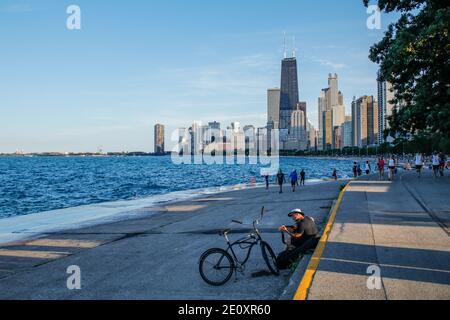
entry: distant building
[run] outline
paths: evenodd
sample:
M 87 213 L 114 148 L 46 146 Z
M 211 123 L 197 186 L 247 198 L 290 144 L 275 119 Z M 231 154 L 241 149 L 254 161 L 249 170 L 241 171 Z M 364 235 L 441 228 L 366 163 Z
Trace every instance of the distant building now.
M 328 150 L 336 147 L 334 135 L 335 135 L 335 127 L 340 127 L 345 121 L 345 111 L 343 94 L 339 91 L 338 82 L 338 74 L 329 74 L 328 81 L 328 88 L 322 89 L 318 102 L 319 127 L 318 138 L 318 150 Z
M 357 100 L 356 97 L 353 97 L 351 108 L 352 110 L 352 146 L 355 147 L 360 147 L 361 135 L 361 124 L 360 120 L 361 116 L 360 112 L 362 112 L 357 104 Z
M 268 89 L 267 94 L 267 103 L 268 123 L 273 123 L 275 127 L 275 129 L 278 129 L 280 121 L 280 94 L 281 90 L 278 88 L 271 88 L 273 89 Z
M 234 132 L 239 132 L 241 131 L 241 127 L 239 122 L 232 122 L 231 125 L 230 129 Z
M 378 127 L 378 144 L 383 144 L 381 143 L 387 142 L 392 143 L 393 139 L 389 137 L 386 142 L 384 138 L 384 134 L 385 130 L 389 129 L 389 124 L 387 118 L 392 115 L 392 113 L 394 106 L 391 102 L 394 98 L 395 94 L 391 83 L 384 81 L 378 81 L 378 112 L 379 116 Z
M 165 134 L 164 125 L 160 124 L 156 124 L 154 128 L 154 153 L 157 154 L 161 154 L 165 153 L 165 140 L 164 136 Z
M 217 142 L 221 139 L 222 136 L 221 127 L 220 123 L 219 123 L 215 121 L 213 122 L 209 122 L 208 127 L 208 132 L 207 137 L 208 143 Z
M 315 151 L 317 150 L 318 146 L 318 133 L 316 129 L 314 127 L 312 123 L 308 120 L 307 122 L 307 126 L 308 144 L 308 149 Z
M 378 144 L 378 126 L 379 122 L 378 111 L 378 104 L 375 100 L 373 96 L 363 96 L 356 100 L 352 104 L 352 117 L 354 129 L 356 129 L 356 136 L 354 132 L 355 145 L 361 148 Z M 353 114 L 355 116 L 353 119 Z
M 342 149 L 342 133 L 341 126 L 336 126 L 335 128 L 334 126 L 333 139 L 333 149 L 338 150 Z
M 291 123 L 290 132 L 286 141 L 284 149 L 287 150 L 306 150 L 307 148 L 306 126 L 305 125 L 306 121 L 306 117 L 304 111 L 300 110 L 296 110 L 292 112 L 291 119 Z
M 326 90 L 328 89 L 324 89 L 322 90 L 321 91 L 320 96 L 318 99 L 318 122 L 319 128 L 318 126 L 317 140 L 318 138 L 317 144 L 318 150 L 324 150 L 324 119 L 323 117 L 326 110 Z
M 333 149 L 333 144 L 334 146 L 333 139 L 334 132 L 333 121 L 332 110 L 328 110 L 328 111 L 323 112 L 324 136 L 324 143 L 323 145 L 324 149 L 322 150 L 329 150 Z
M 307 123 L 307 103 L 305 102 L 299 102 L 297 105 L 296 109 L 294 110 L 299 110 L 303 111 L 304 115 L 305 115 L 304 118 L 304 123 L 303 125 L 306 129 Z
M 298 80 L 297 67 L 297 61 L 295 57 L 287 58 L 282 60 L 281 78 L 280 99 L 280 115 L 279 128 L 289 130 L 291 123 L 291 117 L 292 113 L 295 109 L 299 100 Z
M 352 117 L 350 116 L 346 116 L 346 121 L 342 124 L 341 128 L 342 142 L 342 148 L 351 147 L 353 146 L 352 137 Z

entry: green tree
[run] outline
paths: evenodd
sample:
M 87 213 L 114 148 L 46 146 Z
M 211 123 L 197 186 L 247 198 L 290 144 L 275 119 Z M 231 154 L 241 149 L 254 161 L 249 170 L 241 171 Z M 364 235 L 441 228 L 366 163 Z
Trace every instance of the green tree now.
M 405 138 L 409 132 L 416 142 L 431 143 L 433 147 L 448 151 L 450 144 L 450 38 L 449 34 L 450 14 L 450 8 L 449 1 L 441 0 L 378 0 L 379 9 L 387 13 L 396 11 L 401 14 L 398 21 L 388 26 L 383 39 L 370 49 L 370 60 L 380 65 L 380 80 L 386 80 L 392 83 L 395 91 L 395 98 L 392 102 L 395 106 L 392 116 L 388 118 L 391 128 L 385 134 L 398 138 Z M 363 0 L 367 7 L 370 0 Z M 427 150 L 431 147 L 423 145 Z

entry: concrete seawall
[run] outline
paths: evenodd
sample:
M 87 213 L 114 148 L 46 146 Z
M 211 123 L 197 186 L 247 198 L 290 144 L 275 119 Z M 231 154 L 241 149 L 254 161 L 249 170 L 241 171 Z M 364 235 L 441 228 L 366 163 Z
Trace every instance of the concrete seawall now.
M 141 208 L 134 211 L 131 219 L 45 234 L 35 239 L 18 242 L 0 246 L 0 299 L 220 299 L 279 299 L 288 284 L 292 271 L 285 271 L 279 276 L 257 276 L 258 271 L 267 270 L 259 249 L 254 250 L 244 273 L 239 274 L 223 287 L 217 288 L 205 284 L 200 277 L 198 270 L 198 259 L 205 250 L 214 247 L 224 247 L 226 241 L 218 235 L 220 229 L 231 228 L 235 231 L 229 237 L 235 239 L 246 234 L 251 227 L 251 222 L 258 216 L 262 206 L 266 207 L 267 213 L 261 225 L 264 240 L 268 241 L 277 253 L 284 249 L 277 228 L 283 224 L 293 224 L 287 214 L 291 209 L 300 207 L 320 225 L 325 224 L 332 204 L 337 197 L 343 183 L 339 181 L 303 186 L 294 194 L 287 186 L 281 196 L 275 186 L 268 191 L 261 187 L 209 195 L 176 203 L 166 204 L 159 207 Z M 69 290 L 66 285 L 68 267 L 74 265 L 81 268 L 81 290 Z M 232 224 L 232 219 L 243 220 L 244 226 Z

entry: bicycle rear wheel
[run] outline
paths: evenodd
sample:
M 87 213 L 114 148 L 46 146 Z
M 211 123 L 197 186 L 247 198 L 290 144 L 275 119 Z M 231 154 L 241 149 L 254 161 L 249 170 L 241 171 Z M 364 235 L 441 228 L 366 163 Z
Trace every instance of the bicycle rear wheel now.
M 235 268 L 234 260 L 229 253 L 222 249 L 210 249 L 203 254 L 200 259 L 199 264 L 199 271 L 202 278 L 205 282 L 213 286 L 219 286 L 223 285 L 229 281 L 232 276 L 233 272 Z
M 277 259 L 275 254 L 273 250 L 268 243 L 267 243 L 263 241 L 261 243 L 261 249 L 263 258 L 272 274 L 277 275 L 279 275 L 279 269 L 277 265 Z

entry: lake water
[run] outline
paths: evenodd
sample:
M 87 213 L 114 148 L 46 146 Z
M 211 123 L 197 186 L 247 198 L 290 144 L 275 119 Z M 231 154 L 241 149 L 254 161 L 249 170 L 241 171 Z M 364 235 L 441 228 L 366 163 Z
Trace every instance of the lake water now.
M 171 193 L 196 189 L 201 189 L 249 183 L 253 177 L 260 183 L 265 181 L 260 175 L 261 166 L 257 165 L 174 165 L 169 157 L 0 157 L 0 219 L 71 207 L 123 200 L 133 200 Z M 287 174 L 294 169 L 305 169 L 308 180 L 331 178 L 333 168 L 337 169 L 340 178 L 349 178 L 352 174 L 352 160 L 339 160 L 285 157 L 280 159 L 281 168 Z M 273 176 L 270 181 L 275 182 Z

